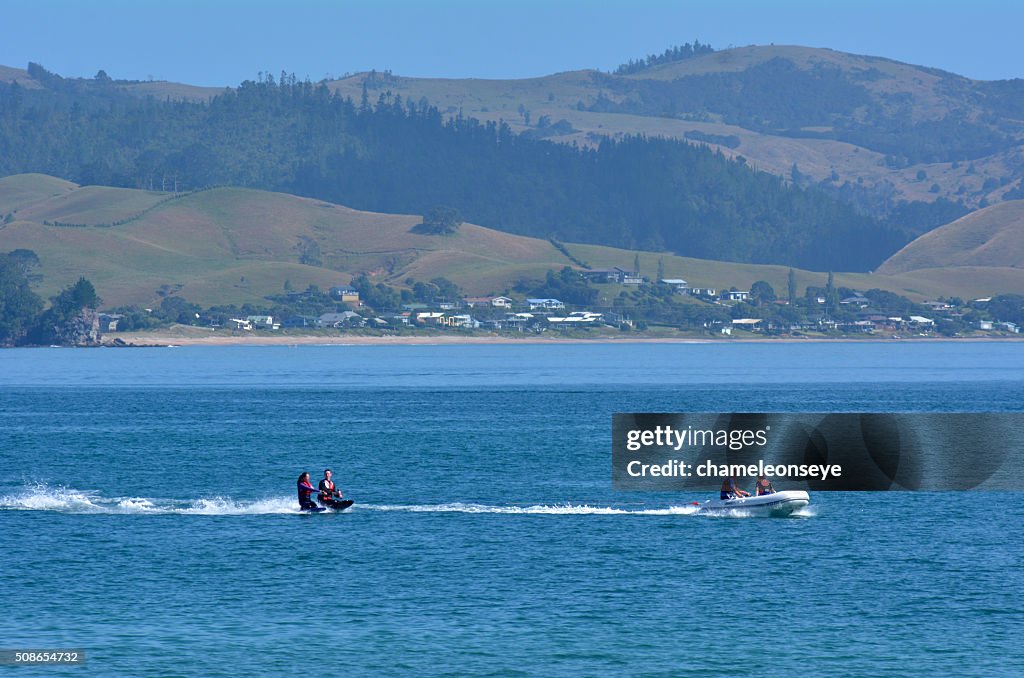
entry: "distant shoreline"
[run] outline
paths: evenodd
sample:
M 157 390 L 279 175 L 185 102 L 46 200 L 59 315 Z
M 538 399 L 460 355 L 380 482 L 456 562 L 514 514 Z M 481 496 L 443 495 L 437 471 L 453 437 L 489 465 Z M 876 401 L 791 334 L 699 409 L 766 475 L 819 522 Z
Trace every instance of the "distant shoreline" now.
M 908 337 L 897 339 L 882 337 L 765 337 L 719 338 L 639 336 L 632 334 L 620 336 L 571 337 L 526 335 L 520 337 L 507 335 L 430 335 L 426 336 L 406 335 L 318 335 L 206 334 L 163 332 L 141 332 L 137 333 L 113 333 L 104 336 L 103 346 L 114 346 L 115 340 L 120 340 L 126 348 L 145 346 L 241 346 L 356 345 L 400 346 L 405 345 L 501 345 L 524 344 L 536 345 L 579 344 L 722 344 L 745 343 L 874 343 L 989 342 L 1024 341 L 1024 336 L 1012 337 Z

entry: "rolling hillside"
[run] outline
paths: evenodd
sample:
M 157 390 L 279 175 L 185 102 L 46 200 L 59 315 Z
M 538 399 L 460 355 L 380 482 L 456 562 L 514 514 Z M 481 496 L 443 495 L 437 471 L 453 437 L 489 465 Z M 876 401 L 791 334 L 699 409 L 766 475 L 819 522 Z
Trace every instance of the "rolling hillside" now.
M 1014 200 L 988 207 L 965 216 L 951 223 L 920 236 L 891 257 L 879 267 L 879 272 L 889 274 L 924 269 L 957 266 L 1024 268 L 1024 200 Z
M 602 138 L 635 134 L 671 137 L 710 144 L 729 156 L 743 155 L 753 166 L 790 179 L 795 164 L 804 183 L 820 183 L 866 205 L 884 201 L 932 201 L 941 197 L 973 207 L 1002 200 L 1005 193 L 1020 189 L 1024 168 L 1024 126 L 1024 85 L 1020 81 L 980 82 L 924 66 L 911 65 L 883 58 L 801 46 L 769 45 L 726 49 L 621 75 L 585 70 L 518 80 L 408 78 L 388 72 L 361 73 L 330 82 L 328 86 L 358 103 L 365 87 L 371 103 L 384 93 L 398 94 L 406 101 L 426 100 L 451 118 L 459 114 L 486 121 L 504 121 L 516 131 L 560 142 L 593 145 Z M 115 87 L 137 96 L 205 101 L 225 90 L 163 81 L 112 81 Z M 25 69 L 0 66 L 0 82 L 16 82 L 29 90 L 46 87 Z
M 219 188 L 181 195 L 90 186 L 82 187 L 43 175 L 19 175 L 0 179 L 0 214 L 10 215 L 9 223 L 0 226 L 0 251 L 29 248 L 40 256 L 44 280 L 39 292 L 49 295 L 83 275 L 93 280 L 108 306 L 159 303 L 162 293 L 173 293 L 203 305 L 226 303 L 260 303 L 265 295 L 281 293 L 286 280 L 297 290 L 314 283 L 322 288 L 345 283 L 361 272 L 400 288 L 409 276 L 421 281 L 441 276 L 454 280 L 470 295 L 503 292 L 521 278 L 542 278 L 547 270 L 574 264 L 548 241 L 508 234 L 466 223 L 452 236 L 427 236 L 409 232 L 420 217 L 372 213 L 291 195 L 238 188 Z M 836 284 L 860 289 L 883 288 L 917 299 L 956 295 L 971 296 L 1024 291 L 1024 268 L 964 267 L 882 275 L 836 273 Z M 667 277 L 683 277 L 695 285 L 745 288 L 763 278 L 780 291 L 786 290 L 787 267 L 727 263 L 643 251 L 639 255 L 642 272 L 652 278 L 661 259 Z M 570 255 L 594 267 L 631 266 L 636 252 L 593 245 L 567 244 Z M 825 273 L 797 270 L 797 286 L 824 285 Z M 320 259 L 322 266 L 299 263 L 302 254 Z M 79 226 L 44 225 L 48 222 Z M 618 292 L 609 286 L 605 295 Z
M 358 101 L 365 85 L 371 100 L 388 91 L 414 101 L 423 98 L 452 116 L 460 114 L 485 120 L 503 120 L 515 130 L 567 143 L 594 143 L 601 138 L 638 133 L 689 139 L 698 143 L 710 143 L 730 155 L 742 155 L 754 166 L 790 178 L 794 164 L 806 180 L 865 194 L 863 200 L 878 199 L 932 201 L 940 197 L 974 206 L 1001 199 L 1004 193 L 1020 186 L 1024 163 L 1020 145 L 1024 132 L 1019 123 L 1024 105 L 1020 81 L 978 82 L 942 71 L 881 58 L 799 46 L 752 46 L 719 51 L 622 75 L 582 71 L 521 80 L 407 78 L 389 73 L 362 73 L 330 83 L 332 88 Z M 561 126 L 542 126 L 542 122 L 567 121 Z

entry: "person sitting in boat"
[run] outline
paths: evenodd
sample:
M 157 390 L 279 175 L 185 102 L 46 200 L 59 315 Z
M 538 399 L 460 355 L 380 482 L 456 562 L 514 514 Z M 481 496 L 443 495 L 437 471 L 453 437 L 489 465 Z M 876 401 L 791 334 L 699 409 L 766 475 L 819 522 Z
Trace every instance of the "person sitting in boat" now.
M 300 510 L 310 510 L 319 508 L 311 499 L 311 494 L 317 490 L 311 484 L 309 472 L 303 472 L 299 477 L 297 483 L 298 500 L 300 505 Z
M 750 496 L 750 494 L 741 489 L 737 486 L 735 477 L 728 477 L 723 481 L 720 492 L 720 500 L 730 500 Z
M 756 496 L 761 496 L 776 493 L 769 479 L 764 475 L 759 475 L 757 479 L 755 487 L 756 491 Z
M 318 487 L 320 504 L 328 507 L 337 508 L 343 497 L 342 492 L 336 488 L 336 486 L 332 479 L 332 471 L 329 469 L 325 469 L 323 478 L 319 483 Z

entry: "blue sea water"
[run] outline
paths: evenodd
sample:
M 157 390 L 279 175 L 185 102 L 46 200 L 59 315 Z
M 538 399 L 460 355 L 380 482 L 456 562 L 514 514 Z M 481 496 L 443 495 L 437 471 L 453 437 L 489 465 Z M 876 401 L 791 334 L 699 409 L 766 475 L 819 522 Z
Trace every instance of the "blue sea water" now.
M 695 515 L 692 504 L 705 496 L 613 492 L 610 480 L 611 413 L 632 411 L 1020 411 L 1024 402 L 1024 344 L 940 343 L 212 347 L 95 350 L 36 349 L 0 351 L 0 649 L 68 647 L 87 651 L 85 666 L 5 669 L 17 675 L 177 676 L 335 674 L 358 675 L 719 675 L 728 673 L 1020 675 L 1024 632 L 1021 495 L 984 493 L 814 493 L 810 508 L 791 519 Z M 316 477 L 329 465 L 355 506 L 345 514 L 303 515 L 296 511 L 294 480 L 305 469 Z

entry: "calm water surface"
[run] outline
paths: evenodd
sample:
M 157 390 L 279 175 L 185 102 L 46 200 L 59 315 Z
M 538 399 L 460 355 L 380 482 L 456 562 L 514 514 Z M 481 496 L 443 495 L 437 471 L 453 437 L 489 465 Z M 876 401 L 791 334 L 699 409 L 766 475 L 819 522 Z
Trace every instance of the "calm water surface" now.
M 690 503 L 705 496 L 617 493 L 610 489 L 610 418 L 618 411 L 1020 411 L 1024 402 L 1024 344 L 879 343 L 686 345 L 202 347 L 167 349 L 0 351 L 0 646 L 5 647 L 78 647 L 88 652 L 85 667 L 18 669 L 17 675 L 283 675 L 331 669 L 351 675 L 439 674 L 530 675 L 713 675 L 760 666 L 775 672 L 872 676 L 910 671 L 970 675 L 1020 675 L 1024 577 L 1019 546 L 1024 508 L 1019 495 L 972 493 L 816 493 L 803 516 L 783 520 L 694 516 Z M 341 515 L 304 516 L 295 511 L 294 481 L 302 469 L 316 476 L 328 465 L 357 506 Z

